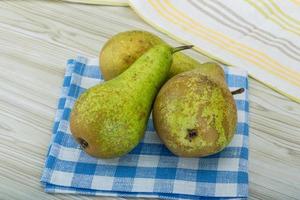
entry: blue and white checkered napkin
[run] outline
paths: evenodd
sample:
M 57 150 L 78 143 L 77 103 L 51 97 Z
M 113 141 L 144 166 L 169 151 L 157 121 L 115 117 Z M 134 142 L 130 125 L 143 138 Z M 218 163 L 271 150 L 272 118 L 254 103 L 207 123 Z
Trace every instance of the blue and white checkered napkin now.
M 236 133 L 230 145 L 223 151 L 215 155 L 203 158 L 183 158 L 175 156 L 165 148 L 155 133 L 151 119 L 150 119 L 145 137 L 141 143 L 127 155 L 116 159 L 96 159 L 85 154 L 74 140 L 69 130 L 69 116 L 75 101 L 84 90 L 102 81 L 98 66 L 97 61 L 81 57 L 68 61 L 61 94 L 55 119 L 51 144 L 47 156 L 43 173 L 41 180 L 46 192 L 63 193 L 71 193 L 108 196 L 137 197 L 154 197 L 172 199 L 197 199 L 201 198 L 208 199 L 231 199 L 247 197 L 248 191 L 248 125 L 247 72 L 234 68 L 225 68 L 227 82 L 231 90 L 244 87 L 246 92 L 235 96 L 238 112 L 238 123 Z

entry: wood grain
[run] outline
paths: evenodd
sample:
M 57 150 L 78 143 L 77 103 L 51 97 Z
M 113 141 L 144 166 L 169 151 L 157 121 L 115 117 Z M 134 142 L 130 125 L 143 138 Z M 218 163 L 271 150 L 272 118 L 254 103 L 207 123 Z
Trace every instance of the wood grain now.
M 0 199 L 114 199 L 103 197 L 93 197 L 74 195 L 51 195 L 44 192 L 39 181 L 51 135 L 51 129 L 65 67 L 66 60 L 80 54 L 91 57 L 97 56 L 100 49 L 107 39 L 118 32 L 131 29 L 142 29 L 154 32 L 173 45 L 179 44 L 146 24 L 128 7 L 91 6 L 57 1 L 38 1 L 34 0 L 22 1 L 1 1 L 0 3 Z M 273 91 L 253 79 L 250 79 L 250 157 L 249 161 L 250 181 L 250 199 L 300 199 L 300 105 Z M 188 53 L 202 62 L 210 60 L 195 52 Z

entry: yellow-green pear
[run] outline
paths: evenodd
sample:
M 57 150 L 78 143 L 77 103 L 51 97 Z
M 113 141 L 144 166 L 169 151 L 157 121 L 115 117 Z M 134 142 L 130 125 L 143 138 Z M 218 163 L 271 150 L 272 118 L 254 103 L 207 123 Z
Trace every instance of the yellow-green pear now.
M 206 66 L 182 73 L 175 76 L 166 82 L 159 92 L 156 98 L 153 109 L 153 115 L 154 125 L 158 135 L 169 150 L 178 156 L 191 157 L 199 157 L 206 156 L 217 153 L 226 147 L 232 139 L 235 132 L 237 121 L 237 111 L 234 99 L 226 84 L 223 70 L 219 65 L 212 63 L 207 63 Z M 237 91 L 242 93 L 242 90 Z
M 76 102 L 71 114 L 70 127 L 72 134 L 85 152 L 92 156 L 102 158 L 112 158 L 121 156 L 132 150 L 139 142 L 143 137 L 154 99 L 158 91 L 167 78 L 172 61 L 172 54 L 177 51 L 191 47 L 187 46 L 174 49 L 166 45 L 162 44 L 153 47 L 140 57 L 123 73 L 115 78 L 95 86 L 85 91 Z

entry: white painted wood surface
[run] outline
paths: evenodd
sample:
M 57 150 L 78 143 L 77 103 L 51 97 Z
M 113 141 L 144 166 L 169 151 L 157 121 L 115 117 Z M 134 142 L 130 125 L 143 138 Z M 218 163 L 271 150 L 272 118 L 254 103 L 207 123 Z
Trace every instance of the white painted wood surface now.
M 0 5 L 0 199 L 114 199 L 103 197 L 91 197 L 75 195 L 53 195 L 44 193 L 39 181 L 50 139 L 52 125 L 67 59 L 74 57 L 79 53 L 85 56 L 93 57 L 97 56 L 101 47 L 108 38 L 118 32 L 133 29 L 142 29 L 154 32 L 172 44 L 178 44 L 142 21 L 130 8 L 124 7 L 94 6 L 68 3 L 57 1 L 35 1 L 1 0 Z M 300 104 L 295 103 L 259 83 L 253 79 L 250 79 L 250 158 L 249 162 L 250 184 L 250 199 L 300 199 Z M 207 61 L 205 57 L 195 52 L 189 54 L 202 61 Z

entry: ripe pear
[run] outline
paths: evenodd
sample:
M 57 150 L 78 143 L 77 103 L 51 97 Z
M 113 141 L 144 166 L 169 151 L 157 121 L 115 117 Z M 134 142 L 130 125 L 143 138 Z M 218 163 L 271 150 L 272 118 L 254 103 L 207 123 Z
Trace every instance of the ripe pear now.
M 157 36 L 149 32 L 136 30 L 119 33 L 115 35 L 109 40 L 105 44 L 100 53 L 99 59 L 100 63 L 100 69 L 105 80 L 109 80 L 117 76 L 126 70 L 131 64 L 148 50 L 154 46 L 160 44 L 167 44 Z M 200 63 L 188 56 L 180 52 L 173 55 L 173 62 L 171 66 L 170 71 L 168 76 L 169 78 L 179 73 L 193 69 L 199 66 Z
M 186 157 L 201 157 L 210 155 L 219 152 L 229 144 L 233 137 L 237 121 L 237 111 L 234 99 L 226 84 L 224 77 L 224 73 L 221 67 L 213 63 L 207 63 L 204 67 L 200 67 L 196 69 L 176 75 L 165 83 L 159 92 L 156 98 L 153 109 L 153 115 L 154 125 L 158 135 L 169 150 L 176 155 Z
M 214 62 L 207 62 L 200 65 L 202 66 L 196 69 L 198 70 L 194 70 L 194 73 L 203 75 L 207 76 L 211 79 L 214 79 L 214 81 L 219 82 L 221 83 L 219 84 L 223 84 L 227 85 L 225 78 L 225 76 L 223 68 L 218 64 Z
M 76 102 L 71 114 L 70 127 L 72 133 L 74 137 L 79 143 L 86 153 L 92 156 L 102 158 L 112 158 L 121 156 L 127 153 L 135 147 L 143 137 L 153 102 L 156 95 L 161 86 L 165 81 L 168 75 L 172 60 L 172 54 L 177 51 L 191 47 L 187 46 L 174 49 L 166 45 L 161 44 L 153 47 L 134 62 L 131 67 L 119 76 L 111 80 L 95 86 L 89 89 L 82 94 Z

